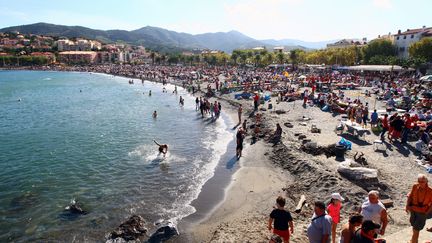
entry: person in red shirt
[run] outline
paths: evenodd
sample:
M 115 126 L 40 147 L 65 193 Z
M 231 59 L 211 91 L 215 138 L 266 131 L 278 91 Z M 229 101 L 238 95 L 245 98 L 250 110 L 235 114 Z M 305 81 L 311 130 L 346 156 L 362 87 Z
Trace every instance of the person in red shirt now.
M 382 131 L 380 135 L 382 141 L 384 141 L 384 134 L 389 130 L 388 115 L 389 114 L 385 114 L 383 119 L 382 120 Z
M 260 97 L 259 96 L 257 92 L 253 98 L 254 102 L 254 110 L 257 111 L 258 110 L 259 100 Z
M 412 118 L 411 118 L 409 113 L 407 113 L 405 114 L 404 125 L 404 130 L 403 128 L 401 143 L 405 143 L 407 142 L 410 131 L 413 129 Z

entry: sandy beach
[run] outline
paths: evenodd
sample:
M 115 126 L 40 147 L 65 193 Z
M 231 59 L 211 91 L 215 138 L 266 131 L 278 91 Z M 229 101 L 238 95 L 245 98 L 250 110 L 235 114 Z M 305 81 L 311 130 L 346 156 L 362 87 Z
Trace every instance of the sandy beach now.
M 332 192 L 339 192 L 345 199 L 341 213 L 342 220 L 337 231 L 339 236 L 341 226 L 347 222 L 349 214 L 358 210 L 370 190 L 375 189 L 379 190 L 382 198 L 392 200 L 393 206 L 388 209 L 390 222 L 384 236 L 388 242 L 408 242 L 411 236 L 411 228 L 408 221 L 409 216 L 405 211 L 406 196 L 415 182 L 419 173 L 426 173 L 425 168 L 417 164 L 413 141 L 406 145 L 384 143 L 379 151 L 375 151 L 373 142 L 380 138 L 372 132 L 360 140 L 348 134 L 336 135 L 335 129 L 343 116 L 321 111 L 317 106 L 302 107 L 302 101 L 288 102 L 276 102 L 276 97 L 272 97 L 271 100 L 260 106 L 267 108 L 271 102 L 273 109 L 262 109 L 257 112 L 263 116 L 260 128 L 260 135 L 257 142 L 253 143 L 250 129 L 246 137 L 243 156 L 238 162 L 241 168 L 233 174 L 231 183 L 225 190 L 224 199 L 216 205 L 206 218 L 195 223 L 178 237 L 174 237 L 170 242 L 267 242 L 272 234 L 267 228 L 268 217 L 275 204 L 275 199 L 279 196 L 284 196 L 287 200 L 286 208 L 291 212 L 294 220 L 294 233 L 291 238 L 291 242 L 307 242 L 306 230 L 313 213 L 313 204 L 317 199 L 328 203 Z M 366 167 L 378 170 L 378 181 L 367 183 L 346 179 L 338 171 L 341 162 L 324 154 L 313 155 L 301 149 L 304 139 L 308 139 L 319 148 L 338 143 L 342 137 L 352 142 L 352 149 L 345 154 L 345 160 L 353 160 L 356 153 L 363 152 L 368 163 Z M 230 116 L 233 121 L 237 121 L 237 106 L 243 104 L 243 119 L 248 119 L 248 128 L 253 122 L 254 118 L 252 114 L 253 100 L 235 100 L 232 93 L 215 97 L 221 101 L 224 113 Z M 278 122 L 283 130 L 281 141 L 275 146 L 267 141 L 274 131 Z M 361 100 L 369 103 L 370 109 L 383 109 L 384 105 L 373 96 L 368 98 L 361 96 Z M 302 194 L 306 197 L 306 203 L 300 213 L 293 213 Z M 431 237 L 424 229 L 420 234 L 420 243 Z M 346 91 L 346 96 L 357 97 L 360 91 Z M 321 129 L 320 133 L 311 133 L 312 124 Z M 207 83 L 202 83 L 201 87 L 206 87 Z M 197 97 L 203 93 L 195 93 Z M 180 86 L 181 82 L 174 82 Z
M 383 151 L 375 151 L 373 142 L 379 138 L 372 133 L 366 136 L 364 140 L 359 140 L 349 135 L 341 135 L 353 143 L 352 150 L 346 153 L 345 159 L 354 160 L 355 152 L 363 152 L 368 163 L 366 167 L 378 170 L 378 183 L 367 184 L 349 180 L 339 174 L 337 168 L 341 162 L 332 157 L 327 158 L 324 154 L 315 156 L 302 151 L 300 147 L 303 142 L 295 135 L 302 134 L 319 146 L 334 144 L 342 138 L 335 133 L 335 128 L 339 123 L 341 117 L 322 111 L 317 107 L 302 107 L 301 101 L 276 103 L 270 100 L 274 107 L 272 111 L 260 111 L 264 116 L 263 122 L 267 137 L 275 128 L 275 123 L 280 123 L 284 129 L 281 142 L 276 147 L 262 139 L 251 146 L 250 135 L 246 137 L 244 155 L 240 160 L 241 168 L 234 174 L 232 183 L 226 190 L 225 198 L 209 217 L 193 226 L 189 233 L 194 242 L 268 242 L 271 233 L 267 229 L 268 216 L 275 204 L 276 197 L 281 195 L 287 198 L 286 208 L 291 211 L 294 219 L 294 232 L 290 242 L 307 242 L 306 229 L 313 212 L 313 204 L 315 200 L 329 201 L 331 192 L 339 192 L 346 198 L 341 213 L 342 221 L 337 231 L 347 221 L 349 213 L 357 211 L 370 189 L 379 189 L 382 198 L 387 198 L 393 201 L 393 207 L 388 208 L 390 222 L 384 236 L 390 242 L 407 242 L 411 236 L 409 216 L 405 211 L 406 196 L 419 173 L 426 173 L 424 168 L 417 164 L 412 143 L 405 147 L 397 143 L 393 145 L 386 143 L 382 145 L 388 147 Z M 230 104 L 242 103 L 245 108 L 244 118 L 251 112 L 252 100 L 233 100 L 232 94 L 222 96 L 222 100 L 228 100 Z M 300 214 L 293 212 L 301 195 L 306 195 L 307 202 Z M 321 133 L 311 133 L 312 123 L 321 129 Z M 419 241 L 429 238 L 428 232 L 422 230 Z M 274 110 L 283 110 L 286 114 L 276 114 Z M 346 92 L 353 97 L 359 92 Z M 376 108 L 380 109 L 383 104 L 376 102 Z M 282 125 L 288 122 L 292 124 L 292 128 Z M 375 102 L 373 97 L 368 100 L 370 105 Z

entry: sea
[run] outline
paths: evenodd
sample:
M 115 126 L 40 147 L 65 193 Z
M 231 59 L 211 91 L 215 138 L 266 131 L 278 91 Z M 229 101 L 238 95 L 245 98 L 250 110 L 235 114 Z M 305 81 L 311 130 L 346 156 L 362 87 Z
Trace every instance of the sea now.
M 176 225 L 183 219 L 197 212 L 196 201 L 207 181 L 214 176 L 218 166 L 227 167 L 222 160 L 232 144 L 235 135 L 231 126 L 233 122 L 224 112 L 216 121 L 208 117 L 202 118 L 195 108 L 195 98 L 179 86 L 174 94 L 174 86 L 138 80 L 131 85 L 128 78 L 92 73 L 37 71 L 0 71 L 0 242 L 104 242 L 106 235 L 133 214 L 142 215 L 150 229 L 156 229 L 155 222 L 170 222 Z M 74 201 L 78 202 L 88 214 L 74 216 L 64 209 Z M 159 154 L 153 139 L 170 146 L 166 158 Z M 185 106 L 179 106 L 180 95 L 185 99 Z M 156 119 L 151 116 L 154 110 L 158 115 Z

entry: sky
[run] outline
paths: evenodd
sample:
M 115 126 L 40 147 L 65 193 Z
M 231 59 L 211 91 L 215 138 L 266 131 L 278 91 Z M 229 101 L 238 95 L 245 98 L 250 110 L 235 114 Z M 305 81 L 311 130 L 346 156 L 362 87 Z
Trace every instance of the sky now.
M 348 38 L 375 38 L 381 34 L 396 33 L 399 29 L 403 31 L 424 26 L 432 27 L 432 0 L 413 0 L 409 1 L 397 0 L 120 0 L 116 1 L 110 0 L 99 1 L 85 0 L 60 1 L 56 0 L 0 0 L 0 28 L 42 22 L 65 25 L 78 25 L 101 30 L 115 29 L 132 30 L 147 26 L 154 26 L 176 31 L 194 34 L 213 32 L 223 32 L 235 30 L 256 39 L 297 39 L 307 41 L 321 41 Z

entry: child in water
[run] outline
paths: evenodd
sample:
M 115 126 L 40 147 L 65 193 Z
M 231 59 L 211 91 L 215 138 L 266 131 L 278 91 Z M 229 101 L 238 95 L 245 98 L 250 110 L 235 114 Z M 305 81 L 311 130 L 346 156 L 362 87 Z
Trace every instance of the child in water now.
M 158 151 L 159 149 L 159 154 L 162 153 L 164 154 L 164 158 L 166 156 L 168 149 L 168 145 L 166 144 L 160 144 L 155 140 L 153 140 L 155 144 L 159 146 Z

